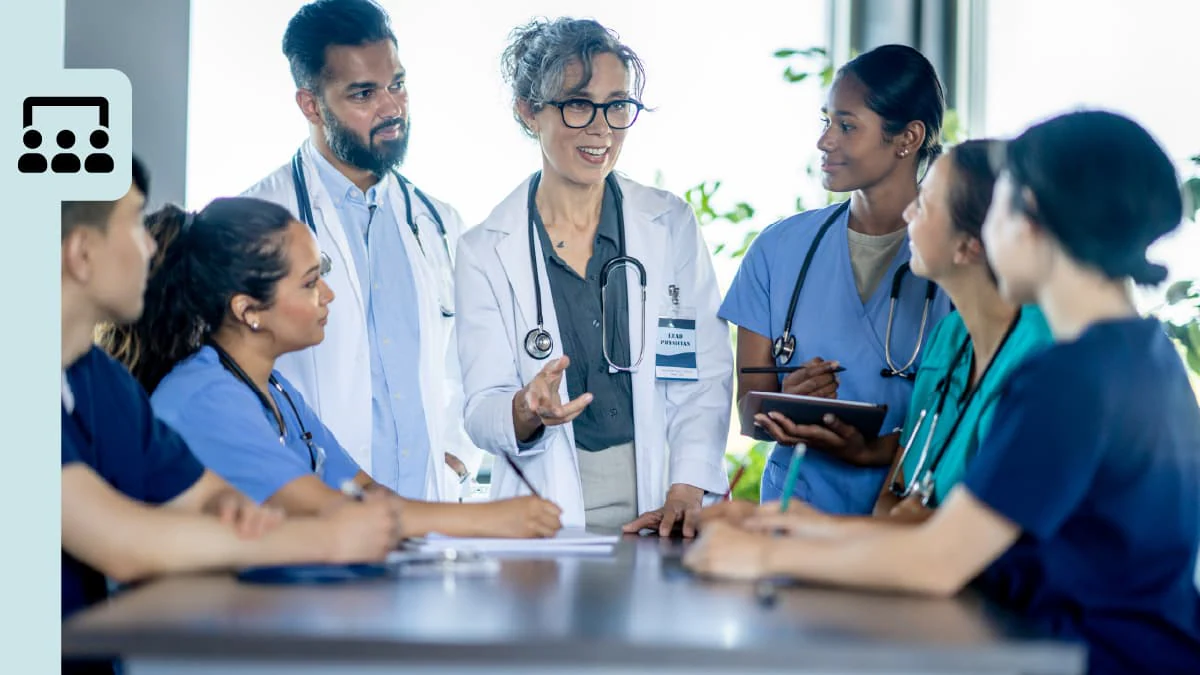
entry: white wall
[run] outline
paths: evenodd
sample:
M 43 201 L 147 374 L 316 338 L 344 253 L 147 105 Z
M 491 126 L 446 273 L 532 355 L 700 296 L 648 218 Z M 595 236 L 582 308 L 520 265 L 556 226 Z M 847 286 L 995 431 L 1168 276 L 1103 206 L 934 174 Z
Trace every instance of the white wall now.
M 66 68 L 115 68 L 125 73 L 131 81 L 133 100 L 133 150 L 148 166 L 151 173 L 151 209 L 165 202 L 184 203 L 187 147 L 189 17 L 191 3 L 187 0 L 67 0 L 65 4 L 65 31 L 64 64 Z

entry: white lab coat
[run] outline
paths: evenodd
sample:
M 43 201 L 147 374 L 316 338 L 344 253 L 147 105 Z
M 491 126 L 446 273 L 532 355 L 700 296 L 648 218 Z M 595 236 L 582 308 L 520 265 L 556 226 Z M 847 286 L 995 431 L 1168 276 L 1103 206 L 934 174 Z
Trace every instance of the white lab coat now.
M 355 461 L 368 473 L 372 474 L 372 397 L 370 357 L 364 296 L 345 231 L 316 168 L 315 149 L 309 140 L 302 147 L 303 166 L 320 248 L 334 263 L 325 280 L 335 294 L 324 341 L 320 345 L 280 357 L 276 367 L 298 390 Z M 393 177 L 389 177 L 386 203 L 392 208 L 415 279 L 420 331 L 420 385 L 430 444 L 425 499 L 436 501 L 458 501 L 460 494 L 459 477 L 444 464 L 446 450 L 461 458 L 472 471 L 477 469 L 482 454 L 468 439 L 463 428 L 461 378 L 454 337 L 454 319 L 443 317 L 438 302 L 438 257 L 431 254 L 427 262 L 404 217 L 404 195 Z M 295 215 L 298 211 L 290 161 L 243 194 L 286 206 Z M 441 246 L 438 228 L 422 202 L 413 195 L 413 214 L 424 246 Z M 448 245 L 453 254 L 463 225 L 458 212 L 448 205 L 431 198 L 445 224 Z
M 661 508 L 670 484 L 686 483 L 720 495 L 728 485 L 723 460 L 731 412 L 733 358 L 727 324 L 716 316 L 720 299 L 711 259 L 691 207 L 677 196 L 621 178 L 628 254 L 643 262 L 647 276 L 646 352 L 641 366 L 632 377 L 638 505 L 640 512 Z M 512 397 L 553 359 L 562 355 L 562 343 L 540 245 L 536 244 L 545 329 L 554 337 L 554 351 L 547 360 L 535 360 L 524 349 L 525 334 L 537 325 L 528 232 L 527 180 L 499 205 L 483 223 L 467 232 L 460 242 L 456 271 L 459 351 L 466 395 L 465 427 L 474 443 L 487 452 L 511 455 L 541 494 L 562 507 L 564 526 L 583 526 L 584 508 L 572 424 L 549 427 L 534 447 L 519 451 L 512 421 Z M 672 307 L 668 286 L 679 286 L 680 306 L 696 308 L 699 381 L 659 381 L 655 375 L 658 318 Z M 505 461 L 494 462 L 491 497 L 500 498 L 529 493 Z M 640 322 L 641 288 L 637 283 L 629 283 L 630 326 L 636 327 Z M 559 387 L 563 402 L 568 399 L 566 376 Z M 639 341 L 631 335 L 631 354 L 637 356 Z

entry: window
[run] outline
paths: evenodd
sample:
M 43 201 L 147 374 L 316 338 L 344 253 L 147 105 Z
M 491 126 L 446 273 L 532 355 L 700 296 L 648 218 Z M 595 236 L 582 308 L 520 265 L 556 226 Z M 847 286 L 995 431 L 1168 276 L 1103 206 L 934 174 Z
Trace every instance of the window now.
M 1011 136 L 1037 120 L 1077 107 L 1105 107 L 1132 117 L 1154 134 L 1184 173 L 1195 170 L 1188 158 L 1200 153 L 1200 127 L 1196 123 L 1195 75 L 1196 31 L 1200 24 L 1200 4 L 1165 0 L 1059 0 L 1051 3 L 1038 0 L 1006 0 L 987 3 L 987 37 L 985 130 L 988 135 Z M 1150 257 L 1169 266 L 1172 278 L 1200 278 L 1200 226 L 1189 223 L 1153 248 Z M 1155 305 L 1161 289 L 1142 298 L 1145 306 Z
M 521 0 L 499 3 L 480 1 L 436 3 L 384 2 L 400 44 L 400 57 L 410 76 L 412 139 L 404 172 L 426 191 L 455 205 L 469 226 L 479 222 L 530 173 L 542 166 L 535 142 L 524 137 L 512 117 L 509 90 L 500 73 L 500 57 L 510 30 L 536 16 L 592 16 L 611 28 L 643 58 L 647 71 L 646 103 L 658 110 L 643 114 L 629 134 L 618 168 L 635 179 L 679 193 L 702 181 L 723 180 L 717 200 L 748 201 L 760 210 L 755 225 L 759 228 L 793 211 L 796 197 L 816 183 L 803 172 L 815 150 L 822 93 L 816 83 L 788 84 L 782 76 L 784 64 L 772 55 L 779 48 L 823 45 L 826 29 L 824 0 L 783 3 L 755 0 L 705 9 L 683 2 Z M 308 132 L 294 101 L 294 88 L 280 45 L 287 22 L 303 0 L 206 0 L 192 3 L 192 19 L 187 203 L 195 209 L 217 196 L 237 194 L 285 163 Z M 726 285 L 736 269 L 736 261 L 718 258 L 719 277 Z

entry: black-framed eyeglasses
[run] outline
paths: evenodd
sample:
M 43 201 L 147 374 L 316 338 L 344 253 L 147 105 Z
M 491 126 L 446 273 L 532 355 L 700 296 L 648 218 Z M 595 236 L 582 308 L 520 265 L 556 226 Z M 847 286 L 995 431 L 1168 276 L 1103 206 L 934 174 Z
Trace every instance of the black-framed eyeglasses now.
M 604 118 L 611 128 L 619 130 L 631 127 L 644 107 L 641 102 L 631 99 L 616 100 L 605 103 L 596 103 L 586 98 L 574 98 L 561 101 L 550 101 L 546 103 L 559 108 L 564 125 L 570 128 L 577 129 L 585 128 L 592 124 L 598 109 L 603 111 Z

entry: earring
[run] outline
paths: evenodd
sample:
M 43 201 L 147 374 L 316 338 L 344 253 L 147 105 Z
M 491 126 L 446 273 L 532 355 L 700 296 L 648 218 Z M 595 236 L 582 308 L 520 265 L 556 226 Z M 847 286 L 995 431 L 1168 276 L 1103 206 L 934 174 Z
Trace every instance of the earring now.
M 250 326 L 251 330 L 255 332 L 259 331 L 259 324 L 257 321 L 253 321 Z
M 900 156 L 902 157 L 906 157 L 909 153 L 909 151 L 910 150 L 906 149 L 901 151 Z

